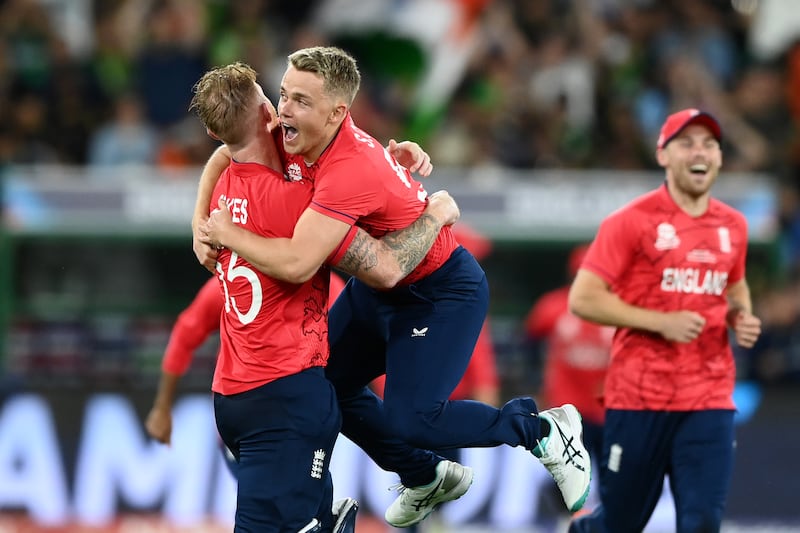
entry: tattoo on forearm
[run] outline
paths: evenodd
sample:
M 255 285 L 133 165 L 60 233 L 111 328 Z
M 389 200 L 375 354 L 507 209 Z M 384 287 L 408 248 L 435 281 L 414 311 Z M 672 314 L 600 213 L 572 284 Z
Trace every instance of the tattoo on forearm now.
M 360 271 L 368 271 L 375 267 L 378 261 L 377 256 L 377 248 L 374 240 L 369 237 L 365 232 L 359 231 L 349 246 L 340 262 L 337 264 L 337 268 L 348 274 L 355 275 Z
M 369 271 L 377 265 L 381 251 L 390 253 L 396 261 L 404 277 L 414 270 L 425 257 L 438 236 L 441 226 L 433 216 L 424 213 L 416 221 L 406 228 L 387 234 L 379 241 L 374 240 L 361 231 L 357 234 L 337 267 L 347 273 L 354 275 L 361 271 Z
M 425 213 L 408 227 L 391 233 L 384 236 L 381 241 L 384 245 L 390 249 L 405 276 L 414 270 L 425 257 L 438 236 L 441 227 L 434 217 Z

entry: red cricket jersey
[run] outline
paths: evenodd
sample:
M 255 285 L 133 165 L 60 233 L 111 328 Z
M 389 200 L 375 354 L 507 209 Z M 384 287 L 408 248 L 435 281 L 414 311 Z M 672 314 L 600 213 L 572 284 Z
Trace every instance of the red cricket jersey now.
M 615 334 L 605 388 L 605 407 L 618 409 L 679 411 L 734 408 L 732 398 L 735 376 L 735 367 L 728 339 L 726 286 L 744 279 L 747 244 L 747 230 L 745 216 L 716 199 L 711 199 L 707 212 L 695 219 L 680 209 L 670 196 L 665 185 L 642 196 L 612 214 L 603 221 L 582 265 L 604 279 L 621 299 L 636 306 L 663 311 L 691 310 L 704 315 L 706 323 L 701 335 L 691 343 L 673 343 L 656 334 L 622 327 Z
M 224 307 L 224 299 L 220 291 L 219 280 L 215 277 L 211 277 L 201 288 L 191 303 L 179 315 L 172 329 L 169 342 L 162 361 L 162 370 L 167 373 L 178 375 L 183 375 L 188 369 L 192 362 L 195 350 L 202 345 L 211 334 L 219 329 L 221 314 Z M 343 290 L 345 283 L 341 277 L 332 272 L 330 278 L 329 307 Z
M 300 156 L 286 154 L 285 173 L 292 179 L 308 179 L 314 183 L 314 192 L 310 208 L 322 214 L 362 228 L 375 238 L 379 238 L 387 233 L 407 227 L 419 217 L 426 207 L 427 194 L 422 185 L 413 179 L 408 170 L 398 164 L 377 140 L 355 126 L 349 114 L 333 141 L 314 164 L 307 166 Z M 434 244 L 423 261 L 403 280 L 403 284 L 413 283 L 434 271 L 446 261 L 458 245 L 449 226 L 441 230 Z M 331 261 L 334 265 L 340 257 L 334 256 Z
M 525 330 L 530 337 L 544 340 L 547 345 L 542 392 L 546 404 L 544 408 L 571 403 L 577 407 L 584 420 L 600 424 L 604 422 L 604 408 L 602 404 L 603 387 L 609 358 L 614 328 L 583 320 L 571 313 L 568 308 L 568 297 L 569 287 L 563 287 L 543 294 L 533 306 L 525 320 Z
M 274 380 L 309 368 L 326 364 L 329 352 L 327 333 L 327 307 L 330 270 L 325 265 L 305 284 L 292 284 L 273 279 L 265 275 L 230 250 L 222 249 L 216 267 L 224 299 L 224 307 L 220 324 L 220 349 L 212 385 L 212 391 L 228 395 L 249 390 Z M 210 210 L 216 209 L 218 199 L 223 198 L 231 211 L 235 223 L 254 233 L 267 237 L 291 237 L 297 220 L 308 205 L 312 194 L 311 182 L 287 180 L 280 174 L 260 164 L 232 162 L 220 177 L 212 195 Z

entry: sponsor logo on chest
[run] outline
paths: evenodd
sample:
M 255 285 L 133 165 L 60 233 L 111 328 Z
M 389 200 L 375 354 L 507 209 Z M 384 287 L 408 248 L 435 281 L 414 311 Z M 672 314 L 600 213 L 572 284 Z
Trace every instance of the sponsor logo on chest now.
M 690 294 L 695 294 L 722 295 L 727 285 L 728 273 L 711 269 L 689 268 L 664 268 L 662 272 L 661 290 L 665 292 L 674 292 Z
M 302 170 L 298 163 L 291 163 L 286 167 L 285 172 L 285 176 L 287 180 L 292 181 L 300 181 L 303 179 Z
M 690 249 L 684 253 L 679 248 L 682 242 L 675 227 L 668 223 L 662 223 L 658 226 L 654 247 L 659 251 L 676 250 L 671 253 L 683 256 L 683 260 L 676 258 L 677 263 L 689 263 L 706 265 L 699 267 L 687 265 L 683 266 L 663 267 L 660 286 L 662 291 L 673 293 L 719 295 L 723 294 L 727 285 L 728 271 L 719 269 L 718 260 L 732 252 L 730 233 L 728 227 L 718 227 L 716 233 L 716 243 L 711 239 L 706 239 L 705 244 L 700 247 Z M 690 245 L 684 242 L 687 247 Z

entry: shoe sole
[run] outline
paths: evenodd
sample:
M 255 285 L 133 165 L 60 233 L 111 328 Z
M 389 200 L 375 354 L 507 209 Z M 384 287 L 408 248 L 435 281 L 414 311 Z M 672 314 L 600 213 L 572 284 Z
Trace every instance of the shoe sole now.
M 463 496 L 469 490 L 474 478 L 474 473 L 471 467 L 463 466 L 464 470 L 467 475 L 463 476 L 459 482 L 447 493 L 447 498 L 438 502 L 423 516 L 416 520 L 400 523 L 393 523 L 387 520 L 388 524 L 396 528 L 406 528 L 424 521 L 431 513 L 443 503 L 456 500 Z M 456 494 L 456 496 L 451 497 L 452 494 Z
M 590 459 L 588 464 L 589 474 L 589 479 L 584 492 L 580 498 L 570 507 L 569 512 L 574 513 L 582 509 L 589 495 L 593 470 L 591 465 L 591 461 Z M 580 442 L 588 456 L 588 451 L 583 443 L 583 435 L 582 416 L 575 406 L 571 404 L 565 404 L 563 407 L 572 423 L 576 416 L 581 428 L 579 436 Z

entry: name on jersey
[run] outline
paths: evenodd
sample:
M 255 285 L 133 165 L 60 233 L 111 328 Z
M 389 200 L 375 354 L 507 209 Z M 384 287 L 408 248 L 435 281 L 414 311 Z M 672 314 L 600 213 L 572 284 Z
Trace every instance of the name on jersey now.
M 248 215 L 248 200 L 239 198 L 229 198 L 222 194 L 221 197 L 225 202 L 231 214 L 233 222 L 243 225 L 247 225 Z
M 690 294 L 697 294 L 722 295 L 726 287 L 727 283 L 728 273 L 711 269 L 689 268 L 665 268 L 662 273 L 661 290 L 665 292 L 674 292 Z

